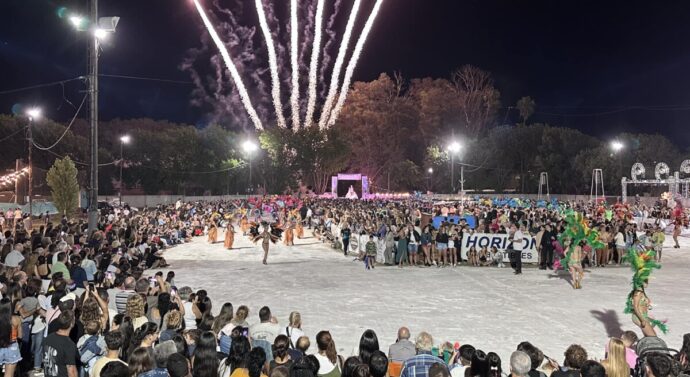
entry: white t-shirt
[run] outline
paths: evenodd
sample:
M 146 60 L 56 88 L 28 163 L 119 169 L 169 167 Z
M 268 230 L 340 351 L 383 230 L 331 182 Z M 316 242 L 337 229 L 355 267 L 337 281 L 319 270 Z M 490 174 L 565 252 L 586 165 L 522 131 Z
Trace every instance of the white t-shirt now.
M 268 322 L 264 322 L 250 326 L 249 333 L 250 337 L 254 340 L 263 340 L 267 341 L 272 345 L 276 338 L 280 332 L 280 325 Z
M 336 367 L 327 357 L 317 353 L 317 354 L 313 355 L 318 359 L 320 367 L 319 372 L 318 370 L 318 375 L 325 375 L 333 371 Z
M 513 240 L 513 249 L 516 250 L 521 250 L 524 237 L 524 235 L 522 231 L 518 230 L 514 233 Z
M 296 346 L 299 338 L 305 335 L 303 331 L 300 329 L 292 327 L 281 327 L 280 333 L 278 334 L 282 335 L 286 335 L 287 337 L 287 331 L 289 331 L 289 336 L 292 342 L 293 346 Z

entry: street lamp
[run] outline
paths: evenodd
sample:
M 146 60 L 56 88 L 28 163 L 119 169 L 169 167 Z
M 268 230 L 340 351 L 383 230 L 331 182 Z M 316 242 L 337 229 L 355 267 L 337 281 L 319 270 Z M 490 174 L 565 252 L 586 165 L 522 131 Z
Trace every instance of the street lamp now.
M 29 171 L 28 172 L 28 190 L 29 212 L 30 219 L 33 219 L 32 194 L 33 178 L 32 152 L 33 146 L 33 141 L 32 130 L 34 121 L 40 117 L 42 113 L 41 109 L 37 107 L 34 107 L 27 110 L 26 112 L 29 122 L 27 130 L 28 150 Z
M 610 145 L 611 149 L 615 152 L 613 153 L 617 153 L 624 148 L 624 144 L 621 142 L 617 140 L 615 140 L 610 143 Z
M 427 171 L 428 173 L 428 182 L 427 187 L 428 185 L 427 191 L 432 191 L 432 182 L 433 168 L 431 167 L 429 167 Z
M 258 145 L 252 141 L 250 140 L 246 140 L 246 141 L 242 143 L 242 148 L 247 155 L 248 156 L 249 170 L 249 186 L 248 190 L 253 191 L 252 182 L 252 154 L 258 149 Z
M 450 156 L 451 160 L 451 186 L 453 195 L 456 191 L 455 189 L 454 170 L 454 161 L 455 155 L 459 154 L 463 146 L 458 142 L 454 141 L 448 145 L 447 150 Z M 464 168 L 461 164 L 461 191 L 464 191 Z
M 120 156 L 119 183 L 119 191 L 118 195 L 119 199 L 119 204 L 121 208 L 122 204 L 122 192 L 123 182 L 122 175 L 124 162 L 123 157 L 123 145 L 127 144 L 131 141 L 131 137 L 128 135 L 122 135 L 120 138 Z
M 73 15 L 69 17 L 70 23 L 79 31 L 89 30 L 93 40 L 89 44 L 88 54 L 89 60 L 88 92 L 90 96 L 90 179 L 88 219 L 88 230 L 90 234 L 97 229 L 98 213 L 98 208 L 97 204 L 98 200 L 98 70 L 99 50 L 100 40 L 107 37 L 109 33 L 114 33 L 119 22 L 120 17 L 98 17 L 98 0 L 91 0 L 90 19 L 87 24 L 86 18 L 78 15 Z

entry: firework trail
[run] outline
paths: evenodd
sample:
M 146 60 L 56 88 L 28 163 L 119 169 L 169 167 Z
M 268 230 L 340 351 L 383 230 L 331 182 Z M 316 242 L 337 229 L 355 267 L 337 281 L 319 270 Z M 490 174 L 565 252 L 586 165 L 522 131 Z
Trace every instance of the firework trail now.
M 306 117 L 304 126 L 307 128 L 311 126 L 313 121 L 313 116 L 315 108 L 316 100 L 318 65 L 318 61 L 321 44 L 322 32 L 321 28 L 322 26 L 324 6 L 324 0 L 318 0 L 317 4 L 314 29 L 315 29 L 309 73 L 308 100 Z
M 365 42 L 369 33 L 378 14 L 383 0 L 377 0 L 370 14 L 360 35 L 346 70 L 338 100 L 331 114 L 328 122 L 328 126 L 332 126 L 336 122 L 347 96 L 348 90 L 351 84 L 352 77 Z
M 324 38 L 325 42 L 323 50 L 323 56 L 320 70 L 319 83 L 319 98 L 325 99 L 328 88 L 326 77 L 328 69 L 333 67 L 331 65 L 333 56 L 331 55 L 331 51 L 333 51 L 333 45 L 337 42 L 336 38 L 337 34 L 334 26 L 340 12 L 342 0 L 335 0 L 332 13 L 331 14 L 324 30 L 325 34 Z
M 292 123 L 293 131 L 298 131 L 300 124 L 300 119 L 299 98 L 300 94 L 299 89 L 299 72 L 298 35 L 299 31 L 298 26 L 298 0 L 291 0 L 290 11 L 290 36 L 291 52 L 290 56 L 291 60 L 292 87 L 290 99 L 291 103 Z
M 320 129 L 326 128 L 328 120 L 336 95 L 343 63 L 346 56 L 348 45 L 361 3 L 361 0 L 355 0 L 346 27 L 331 76 L 330 86 L 326 97 L 326 101 L 322 109 L 319 125 Z
M 240 95 L 242 102 L 256 129 L 263 130 L 262 124 L 256 111 L 252 105 L 245 86 L 244 85 L 238 71 L 233 62 L 226 47 L 220 38 L 207 16 L 205 12 L 197 0 L 193 0 L 193 1 L 200 16 L 210 35 L 220 52 L 224 62 L 230 72 L 230 73 Z
M 272 91 L 271 91 L 275 109 L 278 126 L 281 128 L 286 128 L 286 124 L 284 116 L 280 92 L 280 81 L 278 73 L 276 52 L 274 42 L 266 18 L 266 14 L 261 0 L 255 0 L 260 26 L 266 42 L 268 53 L 270 71 L 272 86 Z

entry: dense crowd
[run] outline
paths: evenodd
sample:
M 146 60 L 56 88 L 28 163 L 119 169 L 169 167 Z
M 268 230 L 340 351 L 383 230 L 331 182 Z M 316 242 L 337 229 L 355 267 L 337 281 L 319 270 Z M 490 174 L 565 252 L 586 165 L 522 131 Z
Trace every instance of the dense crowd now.
M 278 324 L 269 307 L 260 308 L 256 322 L 245 305 L 236 307 L 227 301 L 216 312 L 207 291 L 175 286 L 175 272 L 148 272 L 166 267 L 165 249 L 204 234 L 219 218 L 222 222 L 271 220 L 285 227 L 296 221 L 315 228 L 315 234 L 340 246 L 347 255 L 349 242 L 357 236 L 368 239 L 361 245 L 377 240 L 376 248 L 364 247 L 368 266 L 374 266 L 381 242 L 385 246 L 383 264 L 456 266 L 464 261 L 455 243 L 469 232 L 528 232 L 540 236 L 541 267 L 552 267 L 554 242 L 564 224 L 560 210 L 530 206 L 500 207 L 490 203 L 476 202 L 435 204 L 416 201 L 271 200 L 261 203 L 238 201 L 178 203 L 137 210 L 127 206 L 101 212 L 98 231 L 88 234 L 85 222 L 62 219 L 57 223 L 33 224 L 15 220 L 13 213 L 2 221 L 0 266 L 0 361 L 7 377 L 27 375 L 53 377 L 101 376 L 106 377 L 317 377 L 497 377 L 508 375 L 515 377 L 576 377 L 677 376 L 690 368 L 690 334 L 685 335 L 680 351 L 670 351 L 659 337 L 641 337 L 629 331 L 609 340 L 606 359 L 600 362 L 590 360 L 585 349 L 575 344 L 565 350 L 563 363 L 547 357 L 534 345 L 523 341 L 504 362 L 497 354 L 470 345 L 436 341 L 424 330 L 412 337 L 408 328 L 400 328 L 396 342 L 385 351 L 373 329 L 363 332 L 357 356 L 337 355 L 335 341 L 328 331 L 320 331 L 312 340 L 303 333 L 300 313 L 290 313 L 288 323 Z M 589 250 L 587 261 L 593 265 L 620 263 L 619 241 L 642 247 L 656 247 L 660 225 L 643 221 L 641 229 L 624 214 L 609 219 L 598 205 L 571 203 L 567 205 L 585 214 L 592 227 L 602 227 L 601 236 L 614 234 L 605 251 Z M 444 221 L 438 229 L 428 224 L 428 216 L 451 216 L 455 214 L 473 217 L 474 229 L 465 219 L 455 223 Z M 491 256 L 480 250 L 466 261 L 472 265 L 486 265 Z M 650 232 L 638 237 L 638 231 Z

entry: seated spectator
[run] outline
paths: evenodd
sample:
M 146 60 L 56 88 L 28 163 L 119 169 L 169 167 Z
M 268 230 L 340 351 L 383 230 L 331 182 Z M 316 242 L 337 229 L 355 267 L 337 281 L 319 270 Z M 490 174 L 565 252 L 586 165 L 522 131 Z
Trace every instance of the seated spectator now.
M 373 330 L 369 329 L 362 334 L 360 339 L 359 348 L 359 357 L 363 364 L 369 365 L 372 353 L 379 350 L 379 346 L 378 339 L 376 334 Z
M 615 338 L 610 338 L 608 345 L 608 349 L 607 358 L 600 363 L 605 368 L 607 377 L 626 377 L 630 376 L 630 368 L 626 359 L 626 348 L 622 340 Z
M 297 342 L 300 337 L 304 336 L 304 333 L 301 328 L 302 324 L 301 315 L 299 312 L 294 311 L 290 313 L 289 320 L 289 325 L 281 329 L 280 334 L 288 336 L 290 340 L 290 344 L 293 349 Z
M 177 352 L 176 346 L 172 340 L 161 342 L 161 343 L 154 347 L 153 351 L 154 359 L 156 366 L 155 368 L 147 372 L 142 374 L 141 377 L 168 377 L 167 366 L 167 362 L 169 357 Z
M 431 335 L 425 332 L 421 332 L 417 337 L 415 342 L 416 356 L 413 357 L 405 361 L 401 373 L 401 377 L 428 377 L 429 368 L 434 364 L 439 363 L 445 364 L 440 358 L 433 356 L 431 352 L 433 347 L 433 339 Z
M 310 346 L 310 339 L 306 336 L 301 336 L 297 341 L 294 349 L 289 349 L 288 352 L 291 359 L 295 362 L 303 357 L 306 353 Z
M 634 349 L 634 347 L 638 340 L 638 335 L 633 331 L 626 331 L 621 335 L 621 339 L 625 345 L 626 351 L 626 360 L 630 368 L 633 369 L 635 368 L 637 361 L 637 355 Z
M 384 377 L 387 375 L 388 365 L 388 359 L 384 353 L 381 350 L 377 350 L 372 353 L 369 363 L 369 370 L 372 377 Z M 438 376 L 436 377 L 451 377 L 448 375 Z M 444 368 L 446 371 L 447 373 L 447 368 Z
M 389 347 L 389 351 L 388 356 L 391 361 L 398 362 L 403 362 L 412 357 L 416 355 L 416 351 L 414 343 L 409 340 L 410 336 L 409 328 L 402 327 L 398 330 L 398 334 L 396 342 Z
M 516 351 L 511 354 L 510 363 L 510 377 L 526 377 L 532 369 L 532 362 L 530 356 L 526 353 L 522 351 Z
M 565 358 L 564 362 L 564 366 L 553 372 L 551 377 L 580 377 L 580 368 L 588 358 L 587 353 L 580 345 L 572 344 L 564 353 Z
M 529 342 L 522 342 L 517 346 L 517 351 L 521 351 L 525 353 L 530 357 L 531 363 L 531 368 L 529 373 L 529 377 L 547 377 L 544 373 L 537 370 L 543 362 L 544 358 L 543 352 Z
M 317 334 L 316 339 L 318 349 L 318 353 L 313 356 L 318 360 L 319 368 L 317 374 L 320 377 L 340 377 L 342 373 L 343 359 L 337 353 L 336 347 L 331 335 L 328 331 L 322 331 Z
M 588 360 L 582 365 L 581 370 L 581 377 L 609 377 L 603 365 L 593 360 Z M 630 375 L 628 372 L 628 376 Z
M 251 349 L 249 341 L 245 336 L 240 335 L 233 339 L 228 357 L 221 360 L 218 370 L 218 377 L 230 377 L 236 369 L 246 368 L 247 357 Z
M 448 369 L 445 365 L 436 363 L 431 366 L 428 373 L 429 377 L 451 377 L 450 373 Z M 373 374 L 372 372 L 372 377 L 374 377 Z
M 268 370 L 270 375 L 272 370 L 280 366 L 284 366 L 285 368 L 289 369 L 293 362 L 292 361 L 288 353 L 289 346 L 290 340 L 286 335 L 278 335 L 275 340 L 272 347 L 273 353 L 273 360 L 270 361 Z
M 219 366 L 216 337 L 214 333 L 210 331 L 202 332 L 193 354 L 192 373 L 194 377 L 216 377 Z
M 646 355 L 645 371 L 647 377 L 670 377 L 672 370 L 672 360 L 668 355 L 658 352 L 651 352 Z
M 472 345 L 466 344 L 460 347 L 455 357 L 454 364 L 451 365 L 450 372 L 452 377 L 465 377 L 465 371 L 470 367 L 472 358 L 474 357 L 475 349 Z

